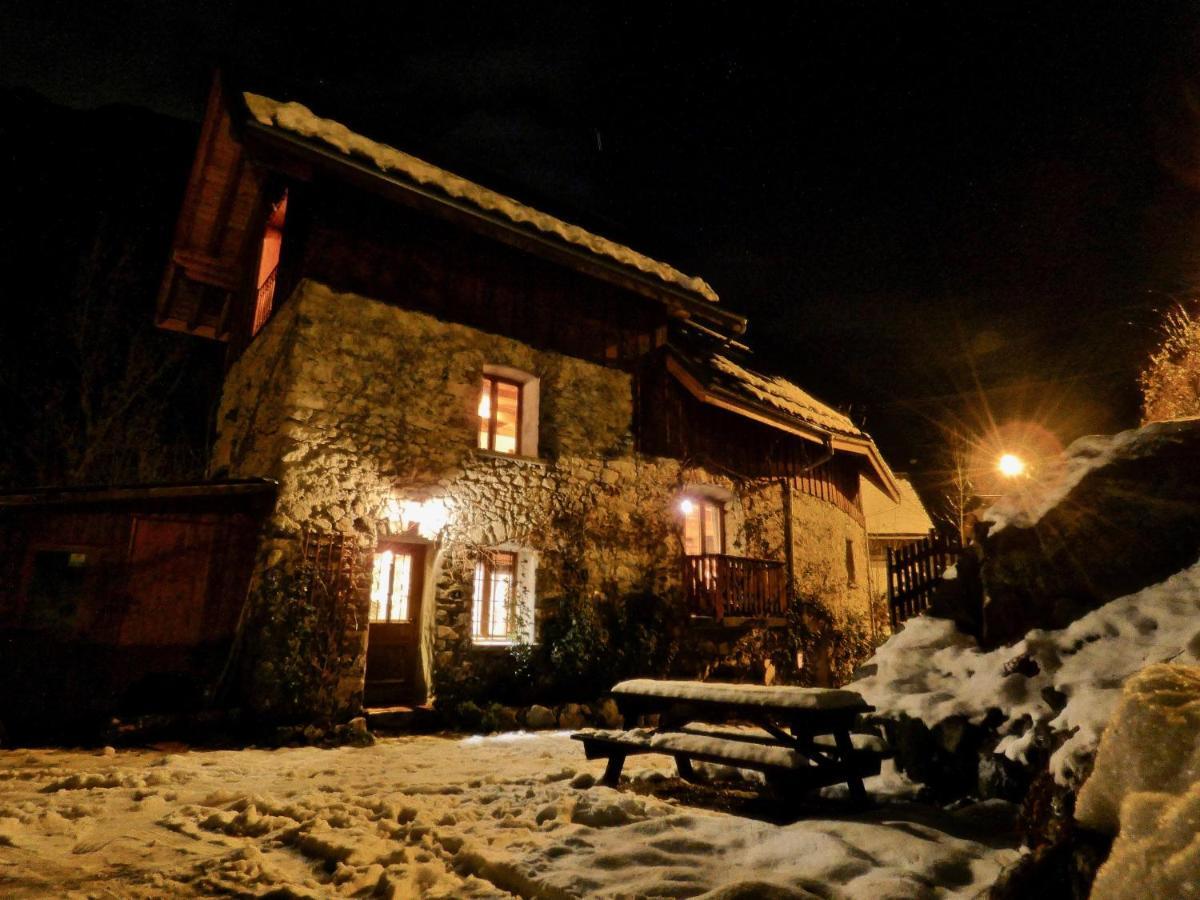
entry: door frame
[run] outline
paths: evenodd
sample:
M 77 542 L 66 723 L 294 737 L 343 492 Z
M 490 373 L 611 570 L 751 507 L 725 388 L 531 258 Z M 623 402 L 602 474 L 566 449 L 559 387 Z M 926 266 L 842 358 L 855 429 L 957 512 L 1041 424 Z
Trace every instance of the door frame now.
M 411 631 L 407 641 L 394 641 L 394 643 L 411 643 L 411 659 L 409 663 L 409 692 L 403 703 L 418 704 L 425 701 L 427 693 L 425 656 L 427 652 L 425 634 L 428 617 L 426 609 L 429 599 L 426 588 L 431 583 L 430 570 L 435 547 L 431 543 L 408 535 L 386 535 L 379 538 L 372 553 L 372 578 L 374 555 L 389 549 L 402 551 L 412 558 L 409 595 L 409 619 L 403 623 L 370 622 L 368 606 L 367 637 L 364 658 L 364 706 L 373 681 L 369 678 L 369 663 L 371 652 L 371 634 L 374 629 L 377 639 L 382 636 L 382 629 L 407 629 Z

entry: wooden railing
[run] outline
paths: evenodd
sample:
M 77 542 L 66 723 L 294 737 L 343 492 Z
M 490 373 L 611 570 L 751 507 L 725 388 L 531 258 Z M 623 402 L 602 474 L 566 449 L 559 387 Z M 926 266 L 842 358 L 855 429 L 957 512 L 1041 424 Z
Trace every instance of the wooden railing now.
M 278 271 L 278 265 L 275 266 L 257 290 L 254 320 L 252 327 L 251 334 L 255 336 L 265 324 L 272 310 Z
M 961 546 L 956 536 L 931 532 L 929 536 L 902 547 L 887 549 L 887 577 L 889 609 L 893 631 L 904 621 L 921 613 L 927 608 L 947 566 L 956 562 Z
M 716 554 L 684 556 L 684 589 L 690 613 L 697 615 L 712 616 L 717 622 L 727 617 L 777 617 L 785 614 L 787 607 L 787 588 L 783 562 Z

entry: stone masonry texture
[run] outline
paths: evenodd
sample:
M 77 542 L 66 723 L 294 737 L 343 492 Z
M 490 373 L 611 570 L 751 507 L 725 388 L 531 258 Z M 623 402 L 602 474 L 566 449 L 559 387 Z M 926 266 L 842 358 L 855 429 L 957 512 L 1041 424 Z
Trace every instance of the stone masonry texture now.
M 572 590 L 615 594 L 634 590 L 667 591 L 679 587 L 682 546 L 676 500 L 687 487 L 701 485 L 727 491 L 727 551 L 735 555 L 784 560 L 782 490 L 778 480 L 738 480 L 676 461 L 633 452 L 633 386 L 630 374 L 424 315 L 304 280 L 232 367 L 224 384 L 211 475 L 275 477 L 282 487 L 260 554 L 257 584 L 273 569 L 294 565 L 296 539 L 302 527 L 352 534 L 363 554 L 398 525 L 394 511 L 406 501 L 434 501 L 448 510 L 447 526 L 428 548 L 422 621 L 422 667 L 427 684 L 435 667 L 469 666 L 474 652 L 469 629 L 474 563 L 482 549 L 503 545 L 537 552 L 536 594 L 540 601 Z M 818 578 L 837 586 L 837 614 L 866 616 L 866 538 L 862 526 L 832 505 L 798 491 L 792 497 L 797 579 Z M 540 379 L 539 458 L 500 456 L 475 449 L 480 379 L 487 364 L 511 367 Z M 364 596 L 349 618 L 345 655 L 335 665 L 325 713 L 345 717 L 361 704 L 366 638 Z M 852 541 L 860 584 L 848 583 L 845 542 Z M 269 657 L 272 649 L 257 647 L 257 655 Z

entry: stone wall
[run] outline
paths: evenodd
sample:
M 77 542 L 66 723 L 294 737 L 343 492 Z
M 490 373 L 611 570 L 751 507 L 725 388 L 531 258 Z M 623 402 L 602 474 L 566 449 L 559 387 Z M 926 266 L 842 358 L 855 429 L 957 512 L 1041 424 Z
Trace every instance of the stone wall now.
M 288 548 L 303 525 L 355 534 L 364 553 L 372 549 L 381 534 L 400 527 L 397 512 L 411 502 L 426 502 L 446 511 L 446 523 L 427 557 L 424 634 L 425 675 L 436 667 L 466 667 L 481 650 L 471 645 L 470 618 L 474 564 L 482 548 L 520 547 L 536 553 L 538 598 L 645 590 L 662 594 L 678 588 L 682 547 L 674 503 L 688 485 L 707 485 L 728 492 L 726 529 L 729 553 L 783 560 L 783 515 L 779 482 L 744 483 L 672 460 L 633 453 L 633 385 L 625 372 L 530 347 L 519 342 L 304 281 L 232 368 L 224 386 L 212 474 L 276 477 L 281 483 L 280 497 L 260 564 L 260 574 L 289 564 Z M 862 526 L 828 503 L 794 491 L 793 509 L 797 575 L 820 580 L 840 616 L 866 614 L 866 538 Z M 478 388 L 484 364 L 508 366 L 540 378 L 539 459 L 506 456 L 476 450 Z M 361 652 L 349 652 L 332 714 L 353 711 L 362 678 Z M 847 584 L 846 540 L 854 542 L 859 584 Z

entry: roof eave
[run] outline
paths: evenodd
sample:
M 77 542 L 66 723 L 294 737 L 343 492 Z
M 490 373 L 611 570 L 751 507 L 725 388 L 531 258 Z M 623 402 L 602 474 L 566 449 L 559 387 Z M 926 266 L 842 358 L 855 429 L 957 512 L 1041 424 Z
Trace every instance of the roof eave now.
M 442 214 L 448 218 L 473 224 L 481 231 L 514 246 L 551 259 L 663 303 L 677 318 L 706 322 L 731 335 L 744 334 L 747 324 L 746 318 L 721 307 L 717 304 L 635 269 L 522 227 L 500 216 L 378 168 L 271 125 L 266 125 L 250 117 L 244 120 L 244 138 L 248 147 L 258 146 L 299 155 L 307 163 L 345 177 L 350 182 L 397 200 Z
M 675 354 L 668 354 L 666 360 L 668 371 L 700 402 L 719 407 L 813 442 L 829 446 L 835 451 L 849 452 L 864 456 L 868 464 L 867 477 L 895 502 L 902 502 L 899 485 L 870 436 L 851 436 L 820 427 L 748 400 L 718 386 L 705 384 Z

